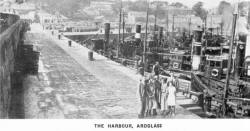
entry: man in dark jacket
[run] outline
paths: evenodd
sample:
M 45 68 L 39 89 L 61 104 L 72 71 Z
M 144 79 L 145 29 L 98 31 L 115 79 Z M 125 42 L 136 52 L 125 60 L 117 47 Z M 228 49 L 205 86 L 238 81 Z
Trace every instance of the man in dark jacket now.
M 154 80 L 155 90 L 155 96 L 158 110 L 159 109 L 161 108 L 161 83 L 159 77 L 160 76 L 155 76 L 155 82 Z
M 153 64 L 153 70 L 152 70 L 155 76 L 159 76 L 160 71 L 160 67 L 159 62 L 156 62 L 154 66 Z

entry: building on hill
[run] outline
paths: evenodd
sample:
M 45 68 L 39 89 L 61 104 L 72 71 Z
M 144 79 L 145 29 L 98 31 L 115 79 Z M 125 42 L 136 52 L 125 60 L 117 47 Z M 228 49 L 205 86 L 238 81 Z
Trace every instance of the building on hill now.
M 127 17 L 128 15 L 127 19 L 127 23 L 132 24 L 134 24 L 138 22 L 138 19 L 143 18 L 145 19 L 146 17 L 146 12 L 138 12 L 134 11 L 131 11 L 127 12 Z
M 193 15 L 194 14 L 192 9 L 184 7 L 179 7 L 181 8 L 173 6 L 172 6 L 168 6 L 164 8 L 166 12 L 167 10 L 168 14 L 173 15 Z
M 198 26 L 202 26 L 202 22 L 201 18 L 193 15 L 169 15 L 168 20 L 167 19 L 164 21 L 169 21 L 164 23 L 168 23 L 168 31 L 171 32 L 173 31 L 175 32 L 179 30 L 189 30 L 189 29 L 191 30 L 197 27 Z M 174 30 L 173 29 L 174 27 Z
M 112 1 L 91 1 L 90 3 L 90 7 L 96 8 L 94 9 L 96 10 L 112 10 L 112 5 L 115 3 Z

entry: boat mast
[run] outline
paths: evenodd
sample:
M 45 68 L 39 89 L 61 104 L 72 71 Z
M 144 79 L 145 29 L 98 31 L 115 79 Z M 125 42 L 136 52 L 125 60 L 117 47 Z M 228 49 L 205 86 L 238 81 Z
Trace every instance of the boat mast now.
M 155 11 L 155 15 L 154 18 L 155 16 L 154 26 L 154 30 L 153 34 L 154 38 L 154 42 L 156 42 L 156 34 L 157 24 L 156 26 L 157 20 L 157 15 L 158 7 L 158 3 L 157 3 Z
M 173 14 L 172 18 L 173 16 L 172 21 L 172 38 L 174 35 L 174 31 L 175 25 L 174 27 L 175 19 L 175 14 Z
M 166 15 L 167 13 L 166 20 L 166 33 L 168 37 L 169 29 L 169 17 L 168 19 L 169 15 L 169 12 L 167 8 L 167 12 Z
M 232 30 L 230 45 L 228 59 L 228 64 L 226 76 L 226 81 L 224 91 L 223 112 L 223 116 L 225 116 L 227 112 L 227 108 L 226 105 L 227 107 L 228 91 L 230 80 L 231 65 L 232 59 L 232 54 L 233 46 L 235 38 L 236 23 L 238 14 L 237 7 L 233 14 L 233 19 Z
M 191 35 L 191 24 L 192 24 L 191 20 L 191 16 L 189 16 L 188 26 L 189 28 L 189 38 Z
M 147 40 L 148 26 L 148 22 L 149 8 L 149 4 L 148 0 L 146 0 L 147 4 L 146 19 L 146 25 L 145 36 L 144 41 L 143 56 L 144 70 L 144 72 L 145 74 L 145 70 L 146 66 L 145 67 L 146 63 L 146 52 Z
M 250 22 L 250 5 L 248 8 L 248 20 L 247 21 L 249 25 Z
M 120 7 L 119 20 L 119 27 L 118 38 L 117 51 L 117 59 L 119 56 L 119 52 L 120 38 L 120 34 L 121 26 L 121 22 L 122 8 L 122 0 L 120 0 Z
M 123 19 L 122 21 L 124 22 L 122 23 L 123 29 L 122 41 L 124 44 L 124 40 L 125 36 L 124 34 L 125 28 L 125 21 L 124 17 L 125 15 L 125 11 L 123 10 L 122 18 L 123 16 L 122 20 Z

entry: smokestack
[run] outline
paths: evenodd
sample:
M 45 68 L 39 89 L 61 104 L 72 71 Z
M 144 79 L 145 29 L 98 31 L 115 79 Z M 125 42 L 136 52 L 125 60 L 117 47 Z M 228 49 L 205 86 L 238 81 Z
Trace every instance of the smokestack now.
M 195 30 L 194 33 L 194 38 L 195 42 L 201 42 L 202 40 L 202 32 L 203 34 L 202 30 Z
M 158 34 L 158 39 L 161 40 L 163 36 L 163 27 L 159 27 Z
M 110 23 L 105 23 L 104 27 L 105 25 L 105 30 L 104 41 L 105 39 L 104 47 L 104 51 L 106 51 L 106 48 L 109 43 L 110 27 Z
M 140 39 L 141 37 L 141 25 L 136 25 L 136 30 L 135 37 L 136 39 Z

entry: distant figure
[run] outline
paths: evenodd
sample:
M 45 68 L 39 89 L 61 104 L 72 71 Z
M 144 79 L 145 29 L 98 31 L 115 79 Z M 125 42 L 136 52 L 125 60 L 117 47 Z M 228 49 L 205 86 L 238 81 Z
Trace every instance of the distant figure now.
M 167 113 L 168 108 L 167 99 L 168 96 L 167 93 L 168 88 L 167 79 L 164 79 L 162 84 L 161 91 L 161 107 L 162 115 L 166 115 Z
M 167 102 L 169 107 L 169 114 L 170 116 L 174 116 L 175 114 L 176 99 L 176 88 L 172 85 L 174 84 L 172 81 L 167 84 L 169 84 L 167 92 L 168 94 Z
M 154 74 L 154 75 L 158 76 L 160 72 L 160 67 L 159 62 L 156 62 L 154 66 L 153 64 L 153 68 L 152 71 Z
M 178 87 L 179 85 L 176 75 L 175 77 L 173 72 L 171 72 L 170 74 L 170 78 L 166 81 L 168 82 L 166 83 L 173 82 L 173 87 L 174 85 L 177 89 L 177 85 Z
M 144 64 L 141 59 L 138 61 L 138 71 L 141 76 L 144 76 Z
M 179 87 L 179 81 L 177 76 L 174 76 L 174 85 L 178 93 Z

